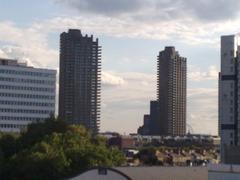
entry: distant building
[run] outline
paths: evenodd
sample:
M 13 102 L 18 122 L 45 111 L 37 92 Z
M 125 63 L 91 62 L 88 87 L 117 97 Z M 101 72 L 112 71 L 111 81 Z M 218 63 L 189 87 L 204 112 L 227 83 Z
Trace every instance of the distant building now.
M 134 138 L 130 136 L 115 136 L 117 137 L 113 137 L 108 140 L 109 147 L 110 146 L 115 146 L 119 148 L 120 149 L 126 149 L 135 148 Z
M 240 94 L 239 85 L 240 87 L 240 71 L 239 67 L 240 63 L 239 54 L 240 56 L 239 35 L 229 35 L 227 36 L 221 36 L 221 71 L 219 74 L 219 131 L 221 138 L 221 159 L 222 163 L 236 164 L 240 164 L 240 156 L 233 157 L 232 155 L 240 153 L 240 116 L 239 112 L 240 104 L 239 98 Z
M 112 132 L 106 131 L 108 132 L 102 132 L 98 134 L 98 135 L 103 137 L 107 139 L 111 139 L 109 138 L 120 136 L 120 134 L 116 132 Z
M 144 116 L 143 122 L 143 126 L 139 127 L 138 130 L 138 134 L 144 135 L 148 135 L 150 132 L 150 115 L 146 114 Z
M 184 135 L 186 132 L 186 88 L 187 84 L 186 77 L 186 68 L 187 70 L 186 58 L 180 56 L 174 47 L 165 47 L 165 50 L 160 52 L 158 58 L 158 70 L 157 93 L 157 97 L 158 97 L 156 101 L 151 101 L 150 106 L 150 120 L 148 125 L 144 125 L 139 129 L 141 135 L 141 129 L 149 129 L 149 135 Z
M 55 104 L 56 82 L 56 71 L 54 70 L 43 69 L 30 67 L 26 64 L 17 62 L 17 60 L 5 59 L 0 58 L 0 131 L 9 132 L 18 132 L 26 128 L 29 123 L 35 122 L 39 122 L 43 121 L 51 115 L 55 113 Z
M 60 39 L 60 74 L 59 105 L 59 116 L 66 121 L 71 124 L 81 124 L 95 133 L 99 131 L 100 112 L 100 108 L 101 64 L 101 48 L 98 43 L 98 39 L 94 40 L 92 36 L 82 35 L 80 31 L 81 30 L 71 29 L 67 32 L 62 32 Z
M 186 58 L 180 56 L 178 52 L 176 51 L 174 47 L 165 47 L 165 50 L 160 52 L 158 58 L 158 78 L 157 91 L 160 113 L 161 124 L 156 128 L 159 128 L 159 134 L 180 135 L 184 135 L 186 132 L 186 87 L 187 83 L 186 78 L 186 71 L 187 67 L 186 62 Z

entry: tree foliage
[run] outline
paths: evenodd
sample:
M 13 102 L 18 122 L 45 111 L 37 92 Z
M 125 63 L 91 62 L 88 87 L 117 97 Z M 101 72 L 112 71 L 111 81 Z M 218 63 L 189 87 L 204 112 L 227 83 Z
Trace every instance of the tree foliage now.
M 22 179 L 27 180 L 57 179 L 72 176 L 80 173 L 87 169 L 97 166 L 103 166 L 108 167 L 120 165 L 124 162 L 124 156 L 118 149 L 112 148 L 108 148 L 106 145 L 106 140 L 101 137 L 92 135 L 82 126 L 68 125 L 63 122 L 52 117 L 45 122 L 30 125 L 27 132 L 22 133 L 18 138 L 12 135 L 4 136 L 6 135 L 0 137 L 0 168 L 3 167 L 0 176 L 6 179 Z
M 152 147 L 148 147 L 150 148 L 144 148 L 140 150 L 138 154 L 138 158 L 144 163 L 142 164 L 148 165 L 152 165 L 150 166 L 157 165 L 162 165 L 162 162 L 159 161 L 156 155 L 156 148 Z

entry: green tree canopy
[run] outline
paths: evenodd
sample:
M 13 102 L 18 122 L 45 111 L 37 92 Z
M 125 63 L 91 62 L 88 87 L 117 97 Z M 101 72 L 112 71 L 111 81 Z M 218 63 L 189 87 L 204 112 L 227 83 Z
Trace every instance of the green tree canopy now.
M 59 121 L 52 117 L 52 118 L 43 123 L 39 123 L 30 125 L 27 131 L 21 134 L 19 138 L 15 139 L 16 150 L 8 152 L 6 146 L 8 147 L 7 142 L 2 141 L 2 137 L 0 140 L 0 160 L 2 147 L 4 150 L 2 154 L 7 154 L 7 158 L 5 159 L 3 171 L 1 175 L 4 179 L 22 179 L 26 180 L 31 179 L 37 180 L 48 179 L 57 179 L 72 176 L 80 173 L 87 169 L 97 166 L 103 166 L 108 167 L 120 165 L 124 162 L 124 156 L 117 148 L 108 148 L 106 145 L 106 141 L 104 138 L 97 136 L 92 136 L 83 126 L 77 125 L 68 125 L 63 121 Z

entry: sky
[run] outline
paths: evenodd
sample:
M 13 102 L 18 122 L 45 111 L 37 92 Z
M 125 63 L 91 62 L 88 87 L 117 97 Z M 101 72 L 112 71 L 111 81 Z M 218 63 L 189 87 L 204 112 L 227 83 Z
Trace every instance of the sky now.
M 101 131 L 116 131 L 123 134 L 134 133 L 143 122 L 143 115 L 149 113 L 150 100 L 156 100 L 157 60 L 157 54 L 167 46 L 174 46 L 181 56 L 187 57 L 187 128 L 193 129 L 193 133 L 217 134 L 218 108 L 218 73 L 220 65 L 220 35 L 238 34 L 240 26 L 240 0 L 234 0 L 209 0 L 91 0 L 43 0 L 39 1 L 27 0 L 0 0 L 0 57 L 18 59 L 35 67 L 59 69 L 59 37 L 60 33 L 74 28 L 81 29 L 82 34 L 93 34 L 95 38 L 99 38 L 99 42 L 102 47 L 102 82 Z

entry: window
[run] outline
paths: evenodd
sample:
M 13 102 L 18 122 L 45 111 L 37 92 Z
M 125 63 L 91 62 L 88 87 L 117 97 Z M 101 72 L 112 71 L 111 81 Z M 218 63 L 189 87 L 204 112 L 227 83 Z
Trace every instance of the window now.
M 9 74 L 24 75 L 31 76 L 46 77 L 55 77 L 55 73 L 48 73 L 34 72 L 26 71 L 16 70 L 12 70 L 0 69 L 0 73 Z

